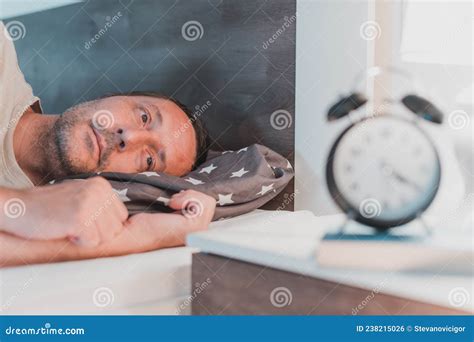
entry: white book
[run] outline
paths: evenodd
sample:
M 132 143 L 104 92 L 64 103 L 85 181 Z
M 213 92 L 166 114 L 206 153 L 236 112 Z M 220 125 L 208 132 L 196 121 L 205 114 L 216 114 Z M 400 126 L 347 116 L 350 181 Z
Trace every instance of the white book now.
M 445 234 L 441 235 L 417 234 L 410 235 L 378 234 L 328 233 L 322 240 L 318 248 L 317 257 L 318 264 L 322 267 L 330 267 L 393 271 L 417 271 L 439 273 L 458 273 L 473 274 L 474 248 L 471 239 L 464 236 Z

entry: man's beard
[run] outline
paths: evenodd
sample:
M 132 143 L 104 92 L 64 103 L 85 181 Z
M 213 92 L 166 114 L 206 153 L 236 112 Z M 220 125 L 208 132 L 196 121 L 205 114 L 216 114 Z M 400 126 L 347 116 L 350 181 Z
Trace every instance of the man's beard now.
M 80 115 L 71 115 L 72 113 L 65 115 L 68 111 L 55 122 L 52 133 L 53 135 L 53 146 L 57 159 L 59 163 L 60 173 L 64 176 L 77 174 L 85 172 L 85 170 L 79 166 L 69 156 L 68 152 L 72 143 L 71 139 L 73 130 L 81 120 Z
M 113 140 L 113 133 L 103 130 L 100 132 L 106 143 L 107 148 L 102 153 L 99 166 L 92 169 L 82 161 L 71 157 L 71 152 L 76 144 L 82 144 L 83 142 L 74 141 L 78 138 L 74 133 L 78 126 L 86 124 L 92 128 L 92 122 L 87 115 L 94 111 L 94 101 L 77 105 L 69 109 L 64 113 L 60 117 L 53 126 L 52 130 L 51 153 L 56 156 L 58 164 L 58 168 L 57 172 L 59 177 L 74 175 L 78 174 L 102 171 L 108 164 L 108 160 L 112 152 Z M 88 151 L 92 153 L 94 148 L 94 144 L 89 135 L 85 135 L 84 142 Z

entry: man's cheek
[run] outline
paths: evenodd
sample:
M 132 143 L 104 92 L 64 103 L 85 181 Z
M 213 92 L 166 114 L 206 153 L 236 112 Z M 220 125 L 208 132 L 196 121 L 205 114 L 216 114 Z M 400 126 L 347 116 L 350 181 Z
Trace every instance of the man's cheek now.
M 130 173 L 139 172 L 136 166 L 136 158 L 132 154 L 126 153 L 112 153 L 107 159 L 106 164 L 103 169 L 103 171 L 113 172 L 117 172 Z
M 92 139 L 90 135 L 85 133 L 82 127 L 78 127 L 73 136 L 70 140 L 72 142 L 71 147 L 71 152 L 75 156 L 84 161 L 90 160 L 95 156 L 93 155 L 94 149 L 94 145 Z

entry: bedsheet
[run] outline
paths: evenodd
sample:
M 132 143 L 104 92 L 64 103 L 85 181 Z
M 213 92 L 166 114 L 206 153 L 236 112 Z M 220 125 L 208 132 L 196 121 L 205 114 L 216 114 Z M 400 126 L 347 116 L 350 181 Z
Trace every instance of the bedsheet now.
M 188 247 L 180 247 L 159 250 L 151 252 L 117 257 L 16 267 L 0 269 L 0 294 L 1 314 L 42 314 L 46 315 L 77 314 L 187 314 L 191 308 L 181 305 L 190 294 L 191 254 L 198 250 Z

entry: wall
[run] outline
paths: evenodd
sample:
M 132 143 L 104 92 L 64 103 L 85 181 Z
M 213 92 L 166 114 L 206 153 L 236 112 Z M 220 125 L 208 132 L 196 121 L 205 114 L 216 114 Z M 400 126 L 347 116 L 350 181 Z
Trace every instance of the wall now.
M 328 192 L 324 179 L 326 160 L 330 145 L 347 123 L 343 122 L 327 123 L 325 118 L 328 107 L 337 100 L 340 95 L 345 94 L 350 90 L 354 77 L 367 66 L 368 58 L 367 50 L 371 42 L 364 40 L 360 33 L 360 26 L 369 19 L 369 7 L 367 2 L 341 1 L 324 1 L 298 0 L 297 5 L 298 20 L 297 25 L 296 73 L 296 180 L 295 187 L 298 191 L 295 206 L 298 210 L 309 209 L 319 215 L 338 212 Z
M 454 147 L 458 164 L 468 193 L 474 193 L 474 116 L 473 105 L 474 107 L 472 84 L 474 80 L 474 69 L 472 65 L 437 64 L 408 62 L 402 58 L 400 52 L 403 36 L 403 24 L 406 19 L 405 15 L 406 5 L 401 1 L 393 1 L 389 2 L 376 2 L 377 21 L 380 25 L 383 35 L 377 42 L 375 62 L 381 65 L 393 65 L 408 71 L 414 76 L 424 95 L 431 99 L 445 113 L 445 119 L 442 128 L 449 137 Z M 465 50 L 464 55 L 471 56 L 469 60 L 473 60 L 474 38 L 471 34 L 470 40 L 464 42 Z M 470 22 L 470 31 L 473 32 L 473 22 L 468 20 L 474 16 L 474 7 L 471 2 L 471 16 L 467 12 L 465 18 L 459 18 L 458 23 Z M 466 3 L 452 1 L 451 6 L 457 6 L 470 7 Z M 456 115 L 460 110 L 467 115 Z M 455 33 L 452 39 L 460 39 Z M 440 40 L 440 45 L 444 44 Z

